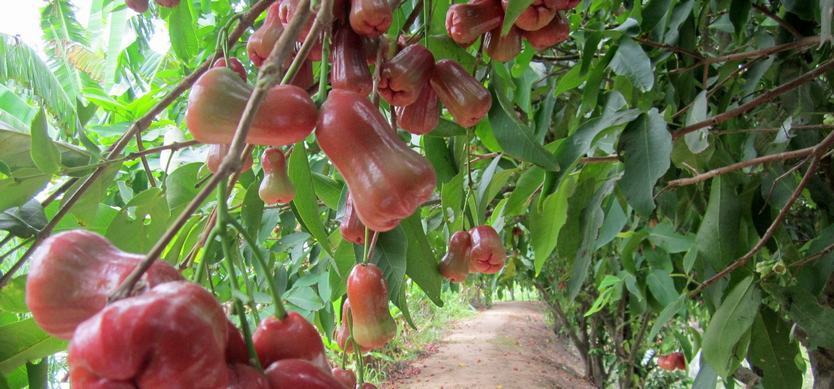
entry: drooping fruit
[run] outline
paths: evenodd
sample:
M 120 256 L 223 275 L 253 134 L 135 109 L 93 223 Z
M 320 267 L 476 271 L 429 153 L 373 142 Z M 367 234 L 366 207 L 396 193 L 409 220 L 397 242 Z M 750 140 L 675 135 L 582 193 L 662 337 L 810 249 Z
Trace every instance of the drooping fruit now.
M 238 75 L 228 68 L 213 68 L 204 73 L 193 86 L 189 96 L 186 116 L 187 128 L 198 142 L 211 144 L 227 144 L 231 142 L 252 90 Z M 292 85 L 276 85 L 269 90 L 255 116 L 246 139 L 248 144 L 279 146 L 293 144 L 307 137 L 315 126 L 317 109 L 305 90 Z
M 554 18 L 548 25 L 541 29 L 536 31 L 526 31 L 522 32 L 523 35 L 533 47 L 539 50 L 546 49 L 564 41 L 569 38 L 569 25 L 566 19 L 561 14 L 557 14 Z
M 554 17 L 558 9 L 557 6 L 561 0 L 534 0 L 532 4 L 525 9 L 518 17 L 514 24 L 519 28 L 526 31 L 533 31 L 541 29 L 549 23 Z M 501 0 L 502 7 L 506 10 L 512 0 Z
M 226 144 L 210 144 L 206 159 L 206 165 L 209 171 L 216 174 L 222 162 L 228 154 L 230 146 Z M 245 172 L 251 169 L 253 161 L 251 153 L 245 155 L 241 172 Z
M 338 345 L 347 353 L 354 353 L 353 342 L 348 342 L 350 335 L 348 324 L 348 320 L 352 317 L 352 312 L 349 298 L 346 298 L 343 304 L 342 311 L 342 321 L 340 327 L 335 332 L 334 336 L 336 339 Z M 364 354 L 372 349 L 360 345 L 360 351 Z
M 492 59 L 496 61 L 503 62 L 509 61 L 513 59 L 521 52 L 522 46 L 522 38 L 521 33 L 518 28 L 512 27 L 506 36 L 500 36 L 501 31 L 500 27 L 485 34 L 485 44 L 487 52 Z
M 371 230 L 383 232 L 395 228 L 401 220 L 413 214 L 417 207 L 429 199 L 435 187 L 436 179 L 433 167 L 424 157 L 413 150 L 399 138 L 377 108 L 364 96 L 347 90 L 333 90 L 322 107 L 316 131 L 317 140 L 321 148 L 343 176 L 353 197 L 353 205 L 361 221 Z
M 271 389 L 348 389 L 327 370 L 323 370 L 317 366 L 305 360 L 297 359 L 284 359 L 271 364 L 265 371 Z
M 487 225 L 482 225 L 471 229 L 469 232 L 471 239 L 472 247 L 470 253 L 470 271 L 488 274 L 493 274 L 498 272 L 503 266 L 506 259 L 506 252 L 501 241 L 500 237 L 495 229 Z
M 131 9 L 138 13 L 144 13 L 148 9 L 149 5 L 148 0 L 125 0 L 126 6 Z
M 458 283 L 464 281 L 469 273 L 470 261 L 470 252 L 472 245 L 471 237 L 467 231 L 458 231 L 451 236 L 448 246 L 448 251 L 441 261 L 439 268 L 441 274 L 446 278 L 452 282 Z
M 369 349 L 377 349 L 386 345 L 397 334 L 397 326 L 390 314 L 388 307 L 388 295 L 387 284 L 379 267 L 373 264 L 357 264 L 353 269 L 348 277 L 347 284 L 347 295 L 351 305 L 353 332 L 356 341 L 361 347 Z
M 131 383 L 140 388 L 191 388 L 226 389 L 228 384 L 228 372 L 224 351 L 227 341 L 227 329 L 226 318 L 222 308 L 212 294 L 198 285 L 184 281 L 160 284 L 143 294 L 113 302 L 94 316 L 79 325 L 68 347 L 68 362 L 71 373 L 78 369 L 97 377 L 122 383 Z M 78 382 L 70 382 L 73 388 L 86 387 Z
M 428 83 L 434 67 L 434 57 L 425 47 L 419 44 L 413 44 L 406 47 L 390 60 L 382 64 L 379 83 L 379 93 L 385 101 L 392 105 L 402 107 L 410 105 L 416 101 L 420 93 Z
M 330 76 L 331 84 L 334 89 L 341 89 L 350 90 L 363 95 L 367 95 L 371 93 L 373 86 L 372 76 L 368 67 L 362 47 L 362 40 L 353 30 L 348 27 L 343 27 L 336 33 L 333 43 L 333 50 L 331 58 L 332 68 Z
M 246 48 L 249 58 L 256 67 L 260 67 L 270 54 L 280 36 L 283 32 L 284 28 L 279 17 L 279 7 L 283 2 L 279 1 L 274 3 L 268 8 L 266 18 L 262 26 L 255 31 L 248 39 Z
M 288 175 L 287 168 L 286 158 L 283 152 L 279 149 L 270 147 L 265 150 L 261 159 L 264 177 L 259 188 L 259 197 L 267 204 L 285 204 L 291 202 L 295 196 L 295 189 Z
M 302 359 L 311 363 L 324 371 L 329 371 L 330 367 L 324 352 L 324 347 L 319 334 L 315 327 L 297 312 L 288 312 L 287 316 L 282 319 L 271 316 L 263 319 L 253 335 L 253 342 L 262 366 L 268 366 L 277 361 L 292 359 Z
M 365 238 L 365 227 L 360 220 L 354 208 L 353 203 L 352 196 L 348 193 L 344 208 L 341 213 L 340 230 L 343 239 L 360 245 L 364 244 Z
M 498 0 L 481 0 L 477 1 L 471 1 L 465 4 L 455 4 L 449 7 L 446 16 L 446 29 L 450 38 L 460 46 L 467 47 L 473 43 L 482 35 L 500 26 L 503 19 L 503 10 Z
M 415 102 L 405 107 L 396 107 L 395 111 L 397 116 L 397 126 L 413 134 L 422 135 L 429 133 L 439 124 L 440 116 L 440 108 L 437 95 L 428 83 L 423 88 Z
M 236 73 L 240 75 L 241 79 L 245 82 L 247 79 L 246 71 L 242 63 L 238 59 L 234 57 L 230 57 L 229 61 L 231 65 L 227 65 L 225 58 L 220 58 L 216 60 L 212 67 L 228 67 Z
M 351 370 L 349 370 L 338 368 L 331 369 L 331 374 L 341 383 L 348 388 L 356 388 L 356 374 Z
M 120 251 L 105 238 L 95 233 L 81 230 L 74 230 L 56 234 L 47 238 L 32 255 L 26 286 L 26 301 L 36 323 L 49 334 L 64 339 L 70 339 L 79 324 L 93 316 L 106 306 L 109 293 L 118 287 L 144 258 L 144 256 Z M 138 284 L 142 286 L 134 292 L 139 293 L 160 284 L 184 279 L 174 267 L 163 261 L 155 261 Z
M 464 127 L 471 127 L 477 124 L 488 112 L 492 104 L 492 97 L 480 82 L 472 76 L 457 62 L 450 60 L 442 60 L 437 62 L 431 79 L 431 85 L 439 99 L 452 115 L 456 123 Z
M 359 34 L 370 37 L 376 37 L 381 35 L 386 32 L 392 23 L 393 15 L 393 10 L 388 0 L 351 0 L 351 5 L 349 19 L 350 24 L 354 31 Z

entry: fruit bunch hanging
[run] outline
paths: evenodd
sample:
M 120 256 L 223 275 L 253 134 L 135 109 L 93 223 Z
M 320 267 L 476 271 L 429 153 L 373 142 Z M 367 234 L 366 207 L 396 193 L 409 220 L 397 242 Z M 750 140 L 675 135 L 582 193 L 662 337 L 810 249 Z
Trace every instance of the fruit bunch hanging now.
M 176 269 L 164 262 L 154 262 L 130 297 L 107 304 L 108 293 L 121 283 L 141 260 L 142 256 L 120 251 L 102 236 L 91 232 L 75 230 L 50 236 L 34 253 L 26 289 L 26 300 L 37 323 L 50 335 L 69 340 L 68 359 L 71 387 L 76 388 L 145 388 L 290 389 L 296 388 L 351 389 L 356 385 L 356 378 L 352 371 L 330 366 L 319 332 L 314 325 L 296 312 L 287 312 L 279 302 L 274 315 L 263 319 L 251 336 L 251 353 L 245 339 L 250 338 L 248 327 L 243 327 L 247 338 L 227 319 L 222 306 L 211 293 L 197 284 L 185 281 Z M 356 300 L 351 331 L 364 351 L 382 347 L 396 334 L 396 326 L 388 311 L 386 286 L 380 270 L 375 265 L 356 265 L 348 282 L 348 295 Z
M 297 196 L 288 172 L 286 149 L 312 136 L 348 186 L 339 228 L 345 240 L 366 246 L 370 235 L 392 230 L 433 196 L 437 176 L 431 163 L 400 138 L 391 122 L 412 134 L 425 135 L 438 127 L 442 105 L 457 124 L 467 128 L 477 125 L 490 110 L 493 98 L 481 82 L 455 60 L 438 59 L 421 43 L 390 44 L 383 35 L 393 22 L 393 8 L 387 0 L 333 1 L 334 22 L 316 37 L 312 17 L 299 31 L 295 55 L 282 63 L 271 62 L 273 51 L 304 1 L 280 0 L 268 7 L 264 21 L 249 38 L 245 50 L 254 68 L 277 65 L 284 72 L 294 72 L 284 83 L 270 87 L 252 117 L 245 143 L 263 149 L 260 159 L 262 178 L 258 193 L 264 204 L 287 204 Z M 176 269 L 163 261 L 154 262 L 127 296 L 109 303 L 110 294 L 125 283 L 144 257 L 122 252 L 98 234 L 77 230 L 51 236 L 35 252 L 27 286 L 27 300 L 36 322 L 50 334 L 69 340 L 70 381 L 75 388 L 358 388 L 355 373 L 329 364 L 317 328 L 297 312 L 287 312 L 274 285 L 274 315 L 263 319 L 253 332 L 244 317 L 239 320 L 242 332 L 235 327 L 213 295 L 197 284 L 185 281 Z M 196 80 L 189 94 L 185 123 L 194 140 L 208 145 L 207 169 L 214 174 L 222 171 L 254 88 L 247 79 L 247 67 L 239 59 L 224 55 Z M 349 272 L 336 341 L 344 352 L 359 354 L 384 347 L 397 333 L 397 325 L 389 311 L 388 287 L 383 270 L 366 257 Z M 499 235 L 492 227 L 483 225 L 453 234 L 439 271 L 453 282 L 462 282 L 470 272 L 493 274 L 501 270 L 507 257 Z M 464 46 L 484 35 L 487 50 L 495 60 L 515 52 L 512 33 L 504 38 L 498 32 L 504 12 L 500 1 L 473 1 L 451 7 L 446 22 L 451 38 Z M 527 38 L 533 46 L 562 33 L 563 20 L 553 2 L 536 2 L 522 14 L 512 31 Z M 316 83 L 313 74 L 313 61 L 333 64 L 327 79 L 332 90 L 321 96 L 319 107 L 310 95 Z M 147 2 L 126 0 L 127 6 L 140 12 L 147 10 Z M 253 164 L 250 146 L 238 172 L 250 169 Z M 377 96 L 391 108 L 392 119 L 382 114 Z M 180 2 L 156 0 L 159 6 L 174 7 Z M 225 184 L 219 188 L 219 203 L 224 203 Z M 332 36 L 332 51 L 325 50 L 328 36 Z M 216 231 L 224 240 L 220 221 Z

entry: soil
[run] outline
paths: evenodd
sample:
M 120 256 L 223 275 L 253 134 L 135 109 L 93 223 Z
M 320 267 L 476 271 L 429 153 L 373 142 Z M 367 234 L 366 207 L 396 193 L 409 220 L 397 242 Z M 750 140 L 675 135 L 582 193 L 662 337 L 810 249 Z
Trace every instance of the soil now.
M 535 302 L 502 302 L 485 311 L 480 312 L 474 317 L 457 323 L 450 328 L 442 340 L 428 349 L 429 353 L 391 373 L 391 380 L 381 386 L 385 389 L 416 389 L 491 388 L 500 389 L 523 388 L 594 388 L 583 377 L 583 366 L 581 358 L 568 340 L 557 337 L 545 320 L 545 305 Z

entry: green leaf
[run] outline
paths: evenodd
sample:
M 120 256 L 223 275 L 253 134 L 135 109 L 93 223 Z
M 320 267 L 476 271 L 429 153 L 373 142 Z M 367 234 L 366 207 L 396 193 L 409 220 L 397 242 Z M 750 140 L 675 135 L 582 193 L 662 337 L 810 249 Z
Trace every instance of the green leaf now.
M 685 307 L 688 296 L 684 294 L 679 296 L 673 303 L 666 305 L 664 309 L 660 312 L 651 329 L 647 339 L 654 339 L 664 326 L 679 312 Z
M 50 137 L 48 131 L 48 125 L 44 111 L 40 110 L 33 120 L 31 128 L 32 143 L 30 152 L 32 160 L 37 167 L 43 172 L 51 175 L 57 173 L 60 169 L 60 162 L 61 155 L 59 150 Z
M 752 6 L 752 0 L 734 0 L 730 2 L 729 17 L 735 29 L 736 35 L 741 35 L 747 23 Z
M 575 299 L 579 293 L 588 275 L 588 270 L 590 266 L 595 242 L 599 231 L 603 223 L 605 214 L 601 206 L 602 202 L 614 189 L 618 176 L 614 176 L 605 181 L 599 189 L 595 192 L 588 205 L 583 212 L 580 222 L 581 224 L 581 242 L 572 266 L 571 275 L 568 285 L 568 292 L 571 300 Z
M 173 9 L 167 19 L 169 35 L 172 48 L 179 59 L 187 63 L 191 61 L 198 51 L 198 42 L 194 28 L 194 24 L 192 16 L 190 1 L 181 1 L 179 5 Z
M 437 258 L 432 249 L 422 225 L 419 215 L 415 214 L 403 220 L 400 225 L 408 241 L 406 254 L 407 262 L 406 274 L 414 281 L 437 306 L 442 306 L 441 289 L 443 277 L 438 270 L 438 263 Z
M 698 94 L 693 102 L 691 107 L 687 113 L 686 121 L 686 125 L 689 125 L 706 120 L 708 112 L 707 91 L 703 91 Z M 710 127 L 706 127 L 689 133 L 684 136 L 685 142 L 690 151 L 696 155 L 706 150 L 709 146 L 708 136 Z
M 609 66 L 617 75 L 624 76 L 630 80 L 634 86 L 644 92 L 650 91 L 654 84 L 654 75 L 651 61 L 641 47 L 630 37 L 625 36 L 620 39 L 619 46 L 616 53 L 609 64 Z
M 80 198 L 70 210 L 71 214 L 75 217 L 81 226 L 86 226 L 95 224 L 102 199 L 106 196 L 108 188 L 111 184 L 122 166 L 117 163 L 106 166 L 103 172 L 100 176 L 80 197 Z M 85 180 L 80 180 L 67 191 L 62 201 L 62 205 L 79 189 Z
M 665 270 L 655 269 L 648 274 L 646 279 L 646 283 L 649 290 L 658 302 L 664 307 L 668 306 L 674 302 L 679 296 L 669 272 Z
M 672 1 L 670 0 L 650 0 L 644 7 L 642 11 L 642 18 L 641 29 L 644 31 L 651 31 L 663 18 L 669 11 Z
M 509 2 L 505 10 L 502 28 L 501 33 L 502 36 L 506 36 L 519 16 L 535 1 L 533 0 L 517 0 Z
M 5 230 L 18 237 L 27 238 L 34 236 L 48 223 L 43 209 L 39 201 L 33 199 L 19 207 L 8 209 L 0 213 L 0 230 Z
M 529 222 L 530 236 L 534 252 L 535 275 L 539 275 L 545 263 L 556 248 L 560 232 L 566 221 L 568 214 L 569 200 L 576 188 L 576 179 L 568 179 L 561 184 L 554 193 L 550 194 L 545 200 L 542 209 L 538 210 L 536 206 L 530 206 Z
M 436 137 L 428 137 L 424 136 L 421 140 L 425 151 L 426 158 L 430 161 L 436 172 L 438 181 L 441 185 L 450 181 L 457 173 L 457 168 L 454 162 L 454 157 L 444 138 Z
M 170 208 L 173 213 L 177 214 L 196 196 L 199 191 L 197 184 L 201 179 L 199 172 L 204 163 L 191 163 L 179 167 L 166 177 L 166 199 Z
M 2 289 L 0 289 L 0 310 L 15 313 L 28 313 L 29 311 L 25 299 L 25 295 L 26 275 L 22 275 L 14 278 Z
M 554 156 L 537 141 L 531 129 L 517 120 L 510 112 L 514 112 L 511 103 L 503 99 L 500 93 L 493 93 L 493 104 L 489 113 L 489 123 L 498 142 L 504 151 L 509 155 L 521 160 L 535 164 L 552 171 L 558 171 L 560 167 Z
M 516 216 L 524 214 L 527 210 L 532 196 L 541 183 L 544 177 L 544 171 L 536 167 L 532 167 L 525 170 L 517 180 L 515 188 L 510 195 L 508 203 L 505 209 L 505 216 Z
M 671 254 L 689 251 L 695 244 L 695 237 L 691 234 L 683 235 L 676 232 L 673 227 L 667 220 L 658 224 L 654 228 L 650 228 L 649 239 L 653 244 L 662 248 L 667 252 Z
M 803 373 L 797 366 L 794 359 L 800 356 L 799 344 L 791 340 L 791 325 L 783 320 L 777 313 L 764 305 L 759 313 L 752 328 L 752 335 L 749 353 L 749 361 L 763 372 L 762 382 L 764 389 L 795 388 L 802 387 Z
M 741 339 L 750 329 L 757 315 L 761 301 L 761 292 L 754 282 L 754 277 L 748 277 L 737 284 L 730 292 L 712 317 L 703 337 L 703 357 L 716 371 L 721 377 L 728 377 L 732 375 L 740 360 L 738 355 L 734 355 L 734 349 Z
M 374 257 L 371 262 L 377 264 L 384 273 L 384 277 L 388 285 L 388 291 L 389 299 L 403 312 L 404 316 L 411 326 L 415 326 L 408 313 L 408 307 L 405 300 L 405 276 L 407 268 L 407 247 L 409 243 L 401 225 L 393 230 L 379 234 L 377 245 L 374 253 Z
M 27 370 L 27 376 L 29 385 L 29 389 L 48 389 L 49 368 L 49 359 L 42 359 L 40 363 L 36 364 L 30 363 L 27 362 L 26 366 Z
M 0 197 L 0 210 L 4 211 L 10 208 L 20 206 L 28 202 L 46 186 L 49 181 L 50 177 L 41 173 L 38 169 L 32 168 L 19 169 L 15 172 L 15 176 L 8 178 L 0 179 L 0 193 L 3 193 Z
M 260 183 L 256 180 L 250 184 L 246 190 L 241 209 L 241 218 L 244 226 L 250 236 L 257 236 L 257 233 L 260 228 L 264 207 L 264 203 L 260 198 L 259 193 Z
M 672 138 L 666 127 L 665 121 L 655 108 L 628 125 L 622 135 L 620 140 L 624 154 L 625 171 L 620 186 L 629 202 L 641 216 L 650 216 L 655 207 L 653 196 L 653 189 L 658 179 L 663 176 L 669 168 L 672 149 Z
M 735 190 L 729 179 L 720 177 L 712 179 L 708 206 L 695 239 L 699 257 L 706 261 L 714 270 L 720 269 L 735 259 L 740 251 L 740 202 Z
M 562 170 L 555 173 L 557 183 L 567 174 L 571 172 L 571 167 L 575 165 L 581 157 L 589 152 L 597 136 L 606 130 L 632 121 L 640 115 L 640 110 L 624 110 L 626 104 L 623 96 L 617 92 L 612 92 L 607 99 L 606 104 L 601 115 L 591 119 L 584 123 L 571 135 L 558 145 L 554 153 Z
M 817 297 L 809 293 L 806 289 L 801 286 L 794 286 L 794 287 L 783 289 L 776 287 L 770 293 L 780 297 L 786 311 L 791 319 L 808 335 L 808 341 L 806 347 L 811 348 L 822 347 L 830 349 L 834 348 L 834 332 L 830 331 L 831 323 L 834 323 L 834 309 L 822 305 L 817 301 Z
M 40 359 L 65 349 L 67 342 L 50 336 L 37 326 L 32 318 L 0 326 L 0 373 L 7 374 L 27 362 Z
M 288 174 L 296 190 L 296 196 L 292 203 L 305 226 L 326 252 L 333 256 L 332 250 L 328 238 L 328 234 L 322 221 L 320 215 L 320 211 L 317 203 L 305 145 L 303 141 L 296 144 L 288 160 Z
M 134 196 L 109 226 L 105 235 L 115 246 L 124 251 L 136 253 L 141 253 L 149 251 L 166 230 L 168 228 L 171 215 L 165 196 L 160 188 L 150 188 Z
M 32 152 L 32 134 L 26 133 L 15 130 L 13 126 L 0 121 L 0 161 L 4 164 L 13 172 L 16 170 L 26 168 L 35 168 L 36 166 L 31 156 Z M 90 164 L 90 156 L 88 152 L 72 145 L 58 142 L 52 142 L 58 149 L 61 155 L 58 159 L 64 167 L 75 168 Z M 78 174 L 71 174 L 75 176 Z

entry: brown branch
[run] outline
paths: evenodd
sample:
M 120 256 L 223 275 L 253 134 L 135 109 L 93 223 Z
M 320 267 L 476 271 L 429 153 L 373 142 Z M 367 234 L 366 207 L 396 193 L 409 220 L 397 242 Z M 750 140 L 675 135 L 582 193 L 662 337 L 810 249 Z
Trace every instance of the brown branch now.
M 690 185 L 707 180 L 714 177 L 757 165 L 775 161 L 781 161 L 805 157 L 812 154 L 816 150 L 816 146 L 806 148 L 763 156 L 721 167 L 702 173 L 692 177 L 678 179 L 667 182 L 667 188 L 678 187 Z
M 416 20 L 422 11 L 424 0 L 418 0 L 415 4 L 414 8 L 407 18 L 403 25 L 402 30 L 405 31 L 410 28 L 410 27 Z
M 717 135 L 733 134 L 749 132 L 776 132 L 784 130 L 780 127 L 769 127 L 765 128 L 753 128 L 730 130 L 714 131 L 713 133 Z M 801 130 L 817 130 L 834 129 L 834 125 L 818 124 L 812 125 L 803 125 L 791 126 L 790 130 L 794 131 Z
M 766 16 L 777 22 L 780 26 L 791 34 L 797 39 L 801 39 L 803 37 L 796 28 L 777 15 L 772 12 L 762 5 L 755 3 L 751 5 L 757 10 Z
M 696 297 L 706 288 L 737 269 L 742 267 L 770 240 L 782 223 L 798 198 L 813 176 L 817 169 L 820 161 L 834 143 L 834 132 L 832 132 L 816 146 L 810 156 L 810 163 L 802 179 L 770 226 L 756 244 L 744 255 L 716 274 L 705 281 L 690 293 L 690 297 Z
M 834 251 L 834 244 L 830 244 L 817 253 L 809 256 L 801 260 L 792 263 L 787 266 L 791 267 L 801 267 L 816 260 L 821 258 Z
M 127 132 L 120 137 L 118 141 L 110 147 L 107 159 L 116 159 L 125 148 L 133 137 L 147 129 L 153 120 L 194 84 L 197 80 L 213 63 L 217 59 L 222 57 L 222 50 L 217 50 L 215 54 L 182 81 L 167 95 L 161 100 L 148 112 L 131 126 Z M 33 243 L 17 263 L 0 278 L 0 290 L 6 285 L 44 239 L 49 236 L 57 224 L 68 214 L 71 209 L 102 175 L 107 165 L 103 165 L 96 168 L 82 183 L 77 190 L 70 195 L 64 202 L 62 206 L 49 222 L 40 232 Z M 260 0 L 245 14 L 241 18 L 236 28 L 228 37 L 229 46 L 233 46 L 257 17 L 276 0 Z
M 147 177 L 149 186 L 153 188 L 157 186 L 156 181 L 154 177 L 148 161 L 145 155 L 143 154 L 138 158 L 140 158 Z M 140 132 L 135 135 L 137 147 L 140 153 L 145 149 Z
M 815 79 L 830 70 L 834 68 L 834 60 L 829 60 L 816 68 L 763 94 L 756 98 L 736 108 L 680 129 L 672 133 L 673 139 L 677 139 L 689 133 L 708 127 L 713 127 L 743 114 L 768 102 L 802 85 Z
M 702 55 L 696 52 L 676 46 L 671 45 L 654 41 L 644 38 L 637 38 L 636 41 L 644 45 L 652 47 L 666 50 L 686 55 L 695 58 L 699 60 L 703 60 L 704 58 Z
M 585 157 L 580 159 L 580 163 L 587 164 L 612 163 L 610 162 L 620 162 L 620 155 L 608 155 L 610 156 L 592 157 Z
M 670 73 L 683 73 L 702 66 L 706 68 L 712 64 L 727 62 L 740 61 L 748 59 L 755 59 L 765 57 L 784 51 L 795 49 L 804 49 L 815 45 L 820 42 L 818 36 L 803 38 L 797 41 L 787 43 L 766 48 L 730 54 L 714 57 L 707 57 L 696 63 L 690 66 L 671 70 Z
M 276 43 L 265 65 L 261 68 L 255 88 L 248 101 L 234 135 L 229 151 L 214 176 L 201 190 L 182 212 L 156 243 L 144 259 L 110 296 L 110 302 L 129 296 L 132 292 L 134 287 L 141 277 L 146 272 L 192 215 L 211 194 L 220 182 L 236 171 L 240 170 L 242 163 L 242 152 L 246 145 L 246 138 L 257 111 L 269 90 L 282 76 L 281 65 L 287 61 L 296 39 L 310 15 L 309 0 L 300 0 L 295 14 L 283 33 Z M 306 40 L 317 39 L 311 33 Z M 326 0 L 322 4 L 323 10 L 330 1 Z

